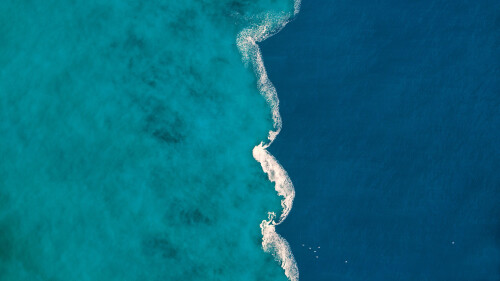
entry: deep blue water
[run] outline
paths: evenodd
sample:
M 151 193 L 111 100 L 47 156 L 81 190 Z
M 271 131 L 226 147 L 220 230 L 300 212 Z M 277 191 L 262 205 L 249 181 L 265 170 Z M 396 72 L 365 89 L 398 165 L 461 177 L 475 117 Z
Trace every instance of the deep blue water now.
M 260 44 L 269 76 L 277 88 L 283 121 L 283 131 L 269 149 L 288 172 L 296 188 L 296 198 L 291 214 L 278 230 L 290 243 L 298 264 L 301 281 L 342 280 L 500 280 L 500 90 L 499 69 L 500 1 L 427 1 L 355 0 L 346 1 L 304 0 L 300 15 L 280 33 Z

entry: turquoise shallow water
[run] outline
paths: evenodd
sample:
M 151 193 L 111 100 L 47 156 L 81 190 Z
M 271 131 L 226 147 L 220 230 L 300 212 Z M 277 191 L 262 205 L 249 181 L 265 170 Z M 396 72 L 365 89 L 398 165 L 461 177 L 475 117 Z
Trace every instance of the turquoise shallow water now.
M 261 20 L 266 12 L 293 14 L 294 1 L 147 1 L 107 1 L 8 1 L 0 2 L 0 280 L 286 280 L 283 270 L 270 254 L 262 251 L 261 221 L 267 218 L 268 211 L 281 212 L 280 198 L 252 154 L 252 148 L 266 138 L 273 124 L 270 108 L 256 86 L 256 77 L 251 67 L 245 67 L 236 44 L 237 33 L 244 27 Z

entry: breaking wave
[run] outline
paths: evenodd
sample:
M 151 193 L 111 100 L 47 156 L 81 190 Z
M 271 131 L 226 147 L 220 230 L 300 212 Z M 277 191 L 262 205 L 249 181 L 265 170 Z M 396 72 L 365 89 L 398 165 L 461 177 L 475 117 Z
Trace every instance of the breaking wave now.
M 259 24 L 254 24 L 242 30 L 237 37 L 237 44 L 243 60 L 246 66 L 251 64 L 258 78 L 257 85 L 260 92 L 265 98 L 271 108 L 273 121 L 273 130 L 269 131 L 268 142 L 262 142 L 253 148 L 253 156 L 261 165 L 263 170 L 268 176 L 269 180 L 275 184 L 275 189 L 282 198 L 281 202 L 282 210 L 280 217 L 277 220 L 275 212 L 269 212 L 268 216 L 268 220 L 263 220 L 260 225 L 263 238 L 262 244 L 264 251 L 272 253 L 276 260 L 280 263 L 290 281 L 299 281 L 299 273 L 298 268 L 288 242 L 276 232 L 275 227 L 281 223 L 288 215 L 292 207 L 295 194 L 293 185 L 287 173 L 279 163 L 267 150 L 281 130 L 282 126 L 281 117 L 279 111 L 279 102 L 276 90 L 267 75 L 264 65 L 262 55 L 257 43 L 262 41 L 274 35 L 287 25 L 289 21 L 299 13 L 300 9 L 300 0 L 294 1 L 294 10 L 293 15 L 286 13 L 268 13 L 261 19 Z

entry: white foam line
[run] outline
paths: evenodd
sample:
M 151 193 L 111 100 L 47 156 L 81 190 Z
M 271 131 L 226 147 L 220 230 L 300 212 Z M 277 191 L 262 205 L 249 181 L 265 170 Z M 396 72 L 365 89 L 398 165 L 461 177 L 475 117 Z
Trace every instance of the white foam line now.
M 287 173 L 279 163 L 267 150 L 282 128 L 282 123 L 279 111 L 279 102 L 276 90 L 267 75 L 264 65 L 262 55 L 257 43 L 262 41 L 277 33 L 289 22 L 291 18 L 299 13 L 300 9 L 300 0 L 294 1 L 294 11 L 293 15 L 283 13 L 275 14 L 269 13 L 265 15 L 259 24 L 255 24 L 242 30 L 237 37 L 237 44 L 242 56 L 242 58 L 246 66 L 251 63 L 258 78 L 257 85 L 260 92 L 265 98 L 271 108 L 273 121 L 273 130 L 269 131 L 268 142 L 262 142 L 253 148 L 253 157 L 261 164 L 263 171 L 267 174 L 270 181 L 275 183 L 275 189 L 282 198 L 281 202 L 282 212 L 278 221 L 276 222 L 276 214 L 273 212 L 269 212 L 268 220 L 263 220 L 260 225 L 263 238 L 262 244 L 264 251 L 272 253 L 276 260 L 281 263 L 281 267 L 283 268 L 288 279 L 292 281 L 299 281 L 299 275 L 298 268 L 288 242 L 275 231 L 275 226 L 281 223 L 288 215 L 292 207 L 295 194 L 294 187 Z

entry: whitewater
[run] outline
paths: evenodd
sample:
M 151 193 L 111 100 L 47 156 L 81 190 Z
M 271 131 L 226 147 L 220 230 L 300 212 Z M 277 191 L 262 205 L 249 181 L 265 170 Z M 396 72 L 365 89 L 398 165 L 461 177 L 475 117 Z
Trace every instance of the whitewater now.
M 292 183 L 287 173 L 277 160 L 269 153 L 267 149 L 273 142 L 282 129 L 282 122 L 279 110 L 279 101 L 276 89 L 268 77 L 260 49 L 257 43 L 263 41 L 279 32 L 299 13 L 301 1 L 297 0 L 294 3 L 294 10 L 293 15 L 282 13 L 277 14 L 267 13 L 260 22 L 244 29 L 238 34 L 237 41 L 237 45 L 242 55 L 243 61 L 247 67 L 251 64 L 258 79 L 257 84 L 259 91 L 265 98 L 271 109 L 273 121 L 273 130 L 269 131 L 268 142 L 262 142 L 253 148 L 253 156 L 261 165 L 263 170 L 268 176 L 269 180 L 275 184 L 275 189 L 282 198 L 281 203 L 282 211 L 280 217 L 276 221 L 276 215 L 273 211 L 268 213 L 268 220 L 263 220 L 260 225 L 263 238 L 262 245 L 264 251 L 270 252 L 281 265 L 288 279 L 292 281 L 299 281 L 299 273 L 297 265 L 288 242 L 276 232 L 276 226 L 282 223 L 288 215 L 292 207 L 295 195 L 295 191 Z

